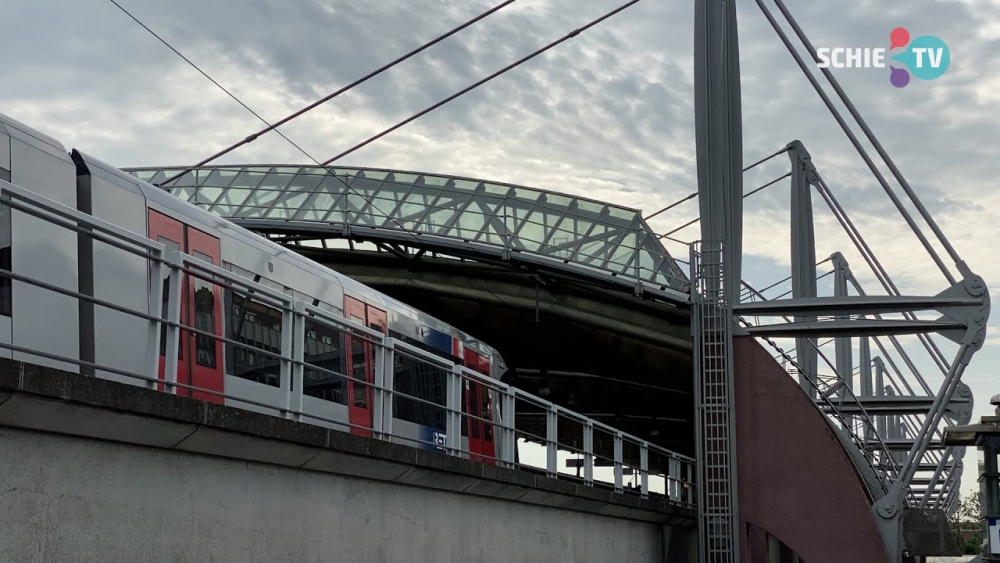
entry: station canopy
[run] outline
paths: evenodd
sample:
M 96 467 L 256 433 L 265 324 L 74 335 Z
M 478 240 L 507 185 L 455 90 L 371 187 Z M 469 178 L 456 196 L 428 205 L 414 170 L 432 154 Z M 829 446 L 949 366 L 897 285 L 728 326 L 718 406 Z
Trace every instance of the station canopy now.
M 225 165 L 196 168 L 167 187 L 175 195 L 220 216 L 263 223 L 316 223 L 340 226 L 339 232 L 384 230 L 420 233 L 532 255 L 634 280 L 653 286 L 687 292 L 687 277 L 636 210 L 590 199 L 527 187 L 466 178 L 384 169 L 325 168 L 290 165 Z M 128 172 L 149 183 L 159 184 L 185 168 L 181 167 L 131 168 Z

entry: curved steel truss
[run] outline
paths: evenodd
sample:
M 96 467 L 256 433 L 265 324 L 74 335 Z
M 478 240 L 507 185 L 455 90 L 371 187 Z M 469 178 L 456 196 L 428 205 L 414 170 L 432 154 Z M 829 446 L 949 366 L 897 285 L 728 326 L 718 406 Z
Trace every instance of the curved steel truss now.
M 687 277 L 648 226 L 639 211 L 594 200 L 520 186 L 471 179 L 382 169 L 327 169 L 305 166 L 207 166 L 188 174 L 169 188 L 172 193 L 209 211 L 242 224 L 299 230 L 325 230 L 331 238 L 364 233 L 373 238 L 400 242 L 433 241 L 490 249 L 508 259 L 512 253 L 580 269 L 597 276 L 626 279 L 639 291 L 670 292 L 676 298 L 688 289 Z M 153 184 L 183 168 L 129 168 L 125 170 Z

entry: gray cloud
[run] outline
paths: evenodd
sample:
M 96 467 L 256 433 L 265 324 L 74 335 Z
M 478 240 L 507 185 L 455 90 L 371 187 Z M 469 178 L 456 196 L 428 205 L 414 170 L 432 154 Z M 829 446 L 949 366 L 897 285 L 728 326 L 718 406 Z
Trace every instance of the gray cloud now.
M 692 55 L 693 2 L 646 1 L 345 159 L 339 164 L 396 167 L 487 178 L 605 199 L 651 212 L 695 191 Z M 121 166 L 191 163 L 246 135 L 262 125 L 107 2 L 40 2 L 9 0 L 0 14 L 5 49 L 0 49 L 0 110 L 79 148 Z M 889 86 L 887 69 L 837 70 L 837 78 L 960 251 L 988 281 L 1000 280 L 1000 264 L 984 258 L 981 249 L 1000 245 L 1000 194 L 993 179 L 1000 176 L 1000 160 L 995 157 L 998 127 L 1000 23 L 1000 5 L 994 0 L 976 2 L 920 0 L 890 4 L 874 0 L 833 3 L 785 0 L 817 46 L 886 46 L 893 26 L 942 37 L 953 51 L 952 67 L 942 79 L 897 90 Z M 361 76 L 492 5 L 494 1 L 382 0 L 377 2 L 244 0 L 237 9 L 223 0 L 176 0 L 167 4 L 122 0 L 123 4 L 267 119 L 275 120 Z M 752 1 L 740 2 L 745 160 L 751 162 L 798 138 L 806 144 L 822 174 L 904 291 L 936 294 L 944 282 Z M 512 6 L 282 129 L 316 158 L 326 159 L 617 6 L 618 1 L 520 0 Z M 746 248 L 761 286 L 787 275 L 788 185 L 786 180 L 746 200 Z M 875 281 L 816 196 L 818 255 L 842 249 L 867 285 Z M 272 134 L 225 158 L 223 162 L 306 162 L 306 157 Z M 788 171 L 788 157 L 781 156 L 745 176 L 747 191 Z M 696 216 L 697 206 L 693 200 L 651 222 L 662 233 Z M 980 397 L 991 394 L 987 379 L 974 364 L 968 372 Z M 676 235 L 684 241 L 698 237 L 695 226 Z

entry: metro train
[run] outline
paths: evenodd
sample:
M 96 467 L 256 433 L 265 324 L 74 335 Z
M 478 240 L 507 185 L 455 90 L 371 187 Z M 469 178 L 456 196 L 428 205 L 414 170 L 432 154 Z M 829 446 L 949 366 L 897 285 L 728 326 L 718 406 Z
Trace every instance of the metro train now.
M 70 154 L 55 140 L 0 113 L 0 178 L 34 193 L 186 253 L 305 302 L 497 379 L 507 369 L 500 354 L 486 343 L 417 310 L 74 149 Z M 148 373 L 152 356 L 146 320 L 9 278 L 0 278 L 0 330 L 1 356 L 139 385 L 147 383 L 115 372 Z M 151 315 L 165 313 L 150 309 L 148 260 L 5 205 L 0 207 L 0 268 Z M 353 380 L 374 381 L 375 346 L 310 320 L 302 346 L 306 362 L 323 369 L 304 369 L 302 413 L 319 417 L 308 422 L 358 433 L 370 436 L 373 420 L 372 389 Z M 281 405 L 278 362 L 270 356 L 191 332 L 182 336 L 179 354 L 178 382 L 227 396 L 181 389 L 178 394 L 274 414 L 280 411 L 259 404 Z M 282 312 L 243 295 L 187 275 L 182 298 L 182 323 L 270 353 L 280 352 Z M 463 403 L 462 448 L 468 457 L 488 462 L 495 456 L 493 425 L 478 419 L 500 422 L 497 396 L 483 385 L 465 380 Z M 421 448 L 438 449 L 444 444 L 445 409 L 397 396 L 393 411 L 393 433 Z M 445 380 L 425 364 L 396 353 L 394 390 L 434 403 L 445 405 Z M 25 350 L 43 351 L 48 357 L 28 354 Z M 161 367 L 165 347 L 161 338 Z M 330 373 L 353 375 L 347 379 Z

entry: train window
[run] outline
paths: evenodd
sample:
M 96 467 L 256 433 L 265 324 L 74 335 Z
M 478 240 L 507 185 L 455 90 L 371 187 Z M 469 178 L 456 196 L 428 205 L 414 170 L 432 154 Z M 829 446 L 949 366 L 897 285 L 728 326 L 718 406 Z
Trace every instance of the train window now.
M 396 393 L 393 404 L 393 417 L 443 431 L 445 431 L 445 416 L 447 374 L 446 370 L 397 352 L 394 356 L 394 389 Z
M 304 362 L 327 371 L 305 367 L 303 375 L 303 393 L 307 395 L 328 401 L 346 405 L 346 379 L 343 375 L 346 369 L 346 359 L 343 353 L 345 346 L 345 336 L 339 331 L 312 321 L 306 321 L 305 328 L 306 332 L 304 346 Z
M 280 360 L 270 355 L 256 352 L 255 349 L 280 355 L 281 331 L 281 312 L 226 289 L 225 295 L 227 308 L 229 315 L 226 331 L 226 338 L 244 344 L 250 347 L 225 344 L 226 362 L 227 373 L 239 377 L 274 387 L 279 387 Z
M 216 333 L 216 303 L 213 283 L 197 278 L 192 278 L 195 287 L 194 304 L 194 328 L 212 334 Z M 196 334 L 195 343 L 195 360 L 198 365 L 214 369 L 217 365 L 216 348 L 216 340 L 206 335 Z M 212 257 L 194 250 L 193 255 L 198 259 L 210 263 L 214 262 Z
M 353 387 L 354 390 L 353 397 L 354 406 L 363 408 L 367 408 L 367 396 L 368 386 L 364 383 L 368 381 L 366 374 L 366 364 L 365 341 L 357 337 L 351 338 L 352 370 L 351 376 L 354 378 Z M 352 317 L 353 320 L 358 318 Z
M 162 316 L 165 320 L 167 316 L 168 301 L 170 290 L 170 286 L 169 271 L 165 268 L 164 275 L 162 299 Z M 163 244 L 167 253 L 171 251 L 179 251 L 180 247 L 179 243 L 163 236 L 157 236 L 157 242 Z M 165 357 L 166 351 L 166 330 L 161 330 L 161 338 L 160 355 Z M 183 346 L 178 346 L 178 359 L 183 360 Z M 182 334 L 182 338 L 186 335 Z
M 10 207 L 3 205 L 0 208 L 0 268 L 8 271 L 12 270 L 11 250 L 12 248 L 11 225 L 11 214 Z M 12 282 L 11 278 L 5 277 L 0 277 L 0 315 L 10 317 L 12 314 Z
M 429 352 L 435 355 L 446 359 L 454 363 L 460 363 L 460 359 L 449 352 L 436 348 L 419 340 L 412 338 L 390 329 L 388 332 L 388 336 L 406 343 L 415 347 Z

